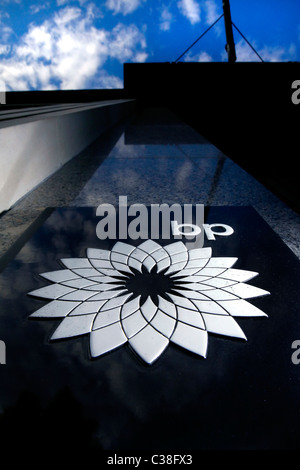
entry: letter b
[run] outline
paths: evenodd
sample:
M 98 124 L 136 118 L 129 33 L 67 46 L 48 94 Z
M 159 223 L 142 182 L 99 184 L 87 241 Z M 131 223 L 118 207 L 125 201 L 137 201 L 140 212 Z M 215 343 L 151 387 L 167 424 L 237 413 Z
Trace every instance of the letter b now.
M 192 224 L 187 223 L 179 224 L 176 220 L 171 222 L 173 235 L 176 236 L 182 236 L 182 235 L 188 238 L 190 237 L 193 238 L 201 233 L 201 229 L 199 226 Z M 183 233 L 182 228 L 187 228 L 187 227 L 191 229 L 191 231 L 189 232 L 184 232 Z

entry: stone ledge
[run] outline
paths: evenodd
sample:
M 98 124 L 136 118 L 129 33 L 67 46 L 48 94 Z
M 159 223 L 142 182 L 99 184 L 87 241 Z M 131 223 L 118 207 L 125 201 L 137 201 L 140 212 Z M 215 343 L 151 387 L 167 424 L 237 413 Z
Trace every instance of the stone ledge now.
M 1 150 L 0 165 L 0 213 L 8 209 L 26 194 L 55 172 L 69 160 L 80 153 L 85 147 L 132 111 L 134 104 L 134 100 L 111 100 L 106 102 L 46 106 L 2 111 L 0 118 L 0 146 Z

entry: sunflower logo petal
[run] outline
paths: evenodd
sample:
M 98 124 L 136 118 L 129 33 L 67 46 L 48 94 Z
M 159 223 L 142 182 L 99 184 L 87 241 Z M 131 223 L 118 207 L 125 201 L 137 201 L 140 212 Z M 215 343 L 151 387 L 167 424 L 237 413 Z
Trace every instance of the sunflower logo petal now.
M 181 241 L 162 246 L 152 240 L 147 240 L 136 247 L 118 240 L 111 250 L 87 248 L 87 258 L 74 258 L 62 259 L 63 269 L 39 274 L 51 284 L 28 293 L 30 295 L 51 301 L 30 315 L 30 317 L 56 319 L 61 320 L 50 340 L 55 340 L 89 334 L 90 353 L 91 357 L 97 357 L 109 352 L 127 343 L 136 354 L 147 364 L 151 364 L 159 358 L 171 342 L 204 358 L 207 354 L 209 333 L 246 340 L 245 334 L 234 317 L 268 317 L 265 313 L 247 301 L 252 298 L 267 295 L 268 291 L 246 284 L 259 273 L 233 268 L 238 258 L 222 257 L 212 257 L 212 248 L 203 248 L 188 250 Z

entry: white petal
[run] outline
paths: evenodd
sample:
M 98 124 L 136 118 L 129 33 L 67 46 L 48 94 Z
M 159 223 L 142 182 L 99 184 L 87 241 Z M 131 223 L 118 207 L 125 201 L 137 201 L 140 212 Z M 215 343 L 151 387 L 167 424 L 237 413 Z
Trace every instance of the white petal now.
M 211 290 L 205 291 L 205 296 L 211 299 L 216 301 L 225 300 L 232 300 L 237 299 L 239 298 L 235 295 L 231 293 L 227 292 L 223 289 L 213 289 Z
M 189 324 L 190 325 L 198 328 L 205 329 L 205 326 L 201 315 L 199 311 L 189 310 L 191 309 L 185 309 L 181 307 L 178 307 L 178 321 Z
M 256 272 L 251 271 L 236 269 L 227 269 L 224 273 L 219 276 L 222 278 L 233 280 L 239 282 L 246 282 L 257 276 L 259 274 Z
M 61 261 L 67 268 L 71 269 L 86 268 L 90 268 L 91 266 L 90 261 L 86 258 L 68 258 L 64 259 L 61 259 Z
M 157 262 L 157 273 L 159 273 L 170 266 L 170 261 L 171 263 L 169 256 L 168 258 L 162 259 L 162 260 Z
M 161 247 L 161 246 L 157 243 L 152 240 L 146 240 L 146 241 L 139 245 L 139 249 L 140 249 L 144 251 L 148 254 L 150 254 L 155 251 L 162 248 Z
M 121 317 L 122 319 L 127 317 L 127 316 L 132 314 L 134 312 L 140 308 L 140 297 L 142 296 L 139 296 L 123 304 L 121 310 Z
M 80 290 L 75 290 L 65 295 L 60 297 L 62 300 L 69 301 L 86 301 L 90 298 L 95 296 L 95 292 L 82 289 L 78 289 Z
M 270 294 L 269 292 L 259 288 L 249 285 L 241 283 L 228 287 L 223 289 L 228 292 L 238 296 L 245 299 L 248 298 L 256 297 Z
M 100 310 L 103 311 L 103 310 L 107 310 L 113 308 L 120 307 L 118 306 L 123 306 L 128 299 L 132 296 L 132 293 L 130 293 L 114 298 L 112 298 L 106 302 Z
M 93 277 L 89 277 L 89 280 L 99 283 L 116 283 L 121 280 L 116 277 L 105 276 L 101 276 L 99 272 L 98 274 L 100 275 Z
M 127 273 L 133 274 L 133 273 L 129 267 L 128 265 L 121 263 L 117 262 L 113 262 L 112 264 L 114 268 L 118 270 L 119 271 Z
M 216 302 L 208 300 L 204 301 L 202 301 L 194 300 L 195 305 L 196 305 L 200 312 L 210 313 L 214 314 L 223 315 L 228 315 L 228 312 L 222 308 L 222 302 Z M 232 301 L 225 301 L 225 303 L 228 302 L 236 302 L 236 300 Z
M 112 249 L 112 253 L 117 252 L 128 256 L 131 253 L 135 250 L 135 247 L 126 243 L 125 243 L 118 241 L 114 246 Z
M 241 299 L 242 300 L 224 301 L 218 302 L 221 306 L 233 316 L 238 316 L 245 317 L 249 316 L 251 317 L 262 316 L 267 316 L 266 314 L 256 307 L 245 300 Z
M 99 310 L 106 302 L 105 300 L 99 301 L 94 301 L 92 300 L 90 301 L 80 303 L 74 310 L 73 309 L 70 313 L 71 316 L 76 315 L 83 315 L 93 313 L 97 313 Z M 70 302 L 63 302 L 66 303 L 72 303 Z
M 110 259 L 113 265 L 114 263 L 115 262 L 122 263 L 127 265 L 128 261 L 128 256 L 124 254 L 113 252 L 112 251 Z
M 127 339 L 119 322 L 110 325 L 104 328 L 97 329 L 92 331 L 90 335 L 90 351 L 92 357 L 96 357 L 112 350 L 118 347 L 127 342 Z
M 74 268 L 74 273 L 75 273 L 81 277 L 87 278 L 99 275 L 99 271 L 91 267 L 92 268 L 85 268 L 81 269 Z
M 173 318 L 160 310 L 159 309 L 150 324 L 162 334 L 168 338 L 171 336 L 177 323 L 175 318 Z
M 58 339 L 81 335 L 85 334 L 91 331 L 92 324 L 96 314 L 89 314 L 91 315 L 71 316 L 67 316 L 59 325 L 50 339 Z
M 119 289 L 121 290 L 106 291 L 95 294 L 94 295 L 92 299 L 93 301 L 104 300 L 112 299 L 125 292 L 128 292 L 127 289 Z
M 74 279 L 81 277 L 79 276 L 70 270 L 66 269 L 65 270 L 61 270 L 43 273 L 39 275 L 42 276 L 42 277 L 53 282 L 58 283 Z
M 219 315 L 210 314 L 202 313 L 203 317 L 206 327 L 207 331 L 225 336 L 235 337 L 237 338 L 246 339 L 245 335 L 239 326 L 236 322 L 231 316 Z
M 222 268 L 204 267 L 203 269 L 197 270 L 195 268 L 195 272 L 190 274 L 195 274 L 197 273 L 202 276 L 206 276 L 213 277 L 218 276 L 223 273 L 224 273 L 225 269 L 226 268 Z
M 36 290 L 29 292 L 28 295 L 44 298 L 51 299 L 57 299 L 66 294 L 70 293 L 74 291 L 74 289 L 58 284 L 51 284 L 53 285 L 46 286 Z
M 179 282 L 186 282 L 197 283 L 201 283 L 212 278 L 210 276 L 192 275 L 190 276 L 185 276 L 181 278 L 183 279 L 176 279 L 176 283 Z M 174 275 L 173 277 L 175 277 Z M 178 275 L 177 277 L 179 277 Z
M 173 302 L 170 302 L 160 296 L 158 296 L 158 305 L 159 309 L 166 313 L 170 316 L 176 319 L 177 317 L 177 311 L 175 306 Z
M 239 258 L 227 257 L 214 257 L 210 259 L 207 265 L 208 268 L 215 267 L 224 267 L 229 268 L 235 264 L 238 259 Z
M 127 275 L 125 274 L 120 272 L 115 269 L 99 268 L 97 268 L 97 273 L 99 276 L 99 273 L 105 275 L 113 277 L 115 276 L 118 277 L 125 277 L 126 279 Z
M 200 269 L 207 265 L 209 260 L 204 258 L 200 258 L 202 259 L 195 259 L 189 260 L 187 264 L 185 269 L 196 268 Z
M 113 267 L 110 260 L 94 259 L 92 260 L 91 261 L 91 265 L 98 270 L 98 269 L 105 268 L 109 269 L 113 269 Z
M 173 264 L 177 263 L 182 262 L 186 263 L 188 260 L 188 255 L 186 251 L 178 253 L 177 253 L 170 255 L 171 259 L 171 263 Z
M 217 288 L 222 288 L 230 286 L 237 283 L 236 282 L 236 281 L 231 280 L 222 278 L 220 277 L 216 277 L 203 282 L 205 285 Z
M 146 363 L 151 364 L 161 355 L 168 345 L 169 341 L 166 337 L 162 335 L 150 325 L 148 325 L 137 334 L 131 338 L 130 337 L 129 343 L 132 348 Z
M 141 262 L 148 256 L 148 253 L 138 248 L 135 248 L 129 257 L 129 260 L 133 259 L 137 260 Z
M 167 258 L 168 259 L 170 260 L 170 257 L 168 253 L 162 248 L 160 248 L 160 249 L 152 253 L 151 255 L 157 262 Z
M 187 276 L 191 276 L 198 273 L 200 270 L 202 274 L 202 269 L 197 267 L 198 268 L 185 268 L 180 271 L 181 272 L 176 273 L 171 276 L 173 278 Z M 223 272 L 224 270 L 220 271 Z M 205 267 L 204 269 L 206 269 Z
M 109 250 L 97 249 L 92 248 L 88 248 L 87 251 L 87 256 L 88 258 L 97 259 L 108 260 L 110 257 L 110 252 Z
M 164 246 L 164 248 L 171 256 L 177 253 L 183 252 L 187 252 L 187 249 L 185 245 L 181 242 L 177 242 Z
M 100 328 L 105 327 L 120 320 L 120 307 L 116 307 L 118 308 L 115 308 L 99 312 L 96 317 L 93 326 L 93 330 Z
M 172 300 L 175 305 L 178 306 L 185 308 L 187 308 L 193 310 L 197 310 L 197 309 L 193 303 L 187 298 L 179 296 L 173 294 L 167 293 L 167 294 Z
M 155 314 L 157 310 L 157 307 L 153 302 L 150 296 L 148 296 L 146 300 L 142 306 L 141 305 L 141 309 L 142 313 L 147 320 L 148 322 L 152 319 Z
M 142 266 L 145 266 L 148 271 L 149 272 L 150 272 L 152 268 L 156 265 L 156 261 L 152 258 L 153 257 L 147 256 L 145 260 L 144 260 L 142 264 L 144 265 Z
M 130 268 L 133 268 L 140 272 L 142 272 L 142 263 L 139 261 L 133 258 L 129 258 L 128 264 Z
M 205 300 L 207 297 L 199 292 L 187 290 L 174 289 L 174 290 L 185 297 L 186 297 L 190 299 Z M 209 290 L 208 292 L 210 292 Z
M 202 283 L 184 283 L 176 282 L 176 288 L 182 288 L 182 287 L 190 290 L 199 291 L 204 291 L 213 289 L 213 287 L 206 285 Z
M 90 290 L 92 287 L 93 286 L 99 286 L 99 284 L 88 279 L 79 277 L 77 279 L 69 280 L 71 281 L 66 281 L 62 282 L 62 284 L 68 287 L 72 287 L 75 289 L 87 288 L 87 286 Z
M 205 248 L 200 248 L 189 250 L 189 259 L 194 259 L 207 258 L 205 259 L 211 258 L 212 253 L 212 249 L 209 247 Z
M 184 261 L 182 262 L 171 264 L 171 265 L 168 270 L 167 270 L 165 274 L 169 275 L 170 274 L 178 271 L 182 272 L 180 271 L 186 266 L 186 262 Z
M 67 315 L 81 303 L 77 302 L 68 302 L 57 300 L 55 300 L 45 305 L 30 315 L 30 317 L 36 317 L 55 318 L 64 317 Z
M 207 332 L 204 330 L 190 326 L 184 323 L 178 322 L 175 330 L 170 340 L 180 346 L 190 351 L 203 357 L 206 357 L 208 338 Z
M 86 290 L 99 291 L 99 292 L 111 290 L 116 289 L 120 289 L 124 288 L 124 285 L 122 284 L 116 285 L 118 284 L 116 284 L 97 283 L 86 287 Z
M 128 338 L 130 338 L 135 335 L 141 330 L 148 324 L 146 320 L 142 315 L 140 310 L 137 310 L 137 311 L 123 319 L 122 322 L 122 326 L 127 337 Z

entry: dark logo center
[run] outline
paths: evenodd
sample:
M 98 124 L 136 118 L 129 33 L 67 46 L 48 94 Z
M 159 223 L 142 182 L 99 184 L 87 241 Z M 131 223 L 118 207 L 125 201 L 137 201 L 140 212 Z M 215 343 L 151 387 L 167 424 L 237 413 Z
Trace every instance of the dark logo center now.
M 142 273 L 131 268 L 134 273 L 133 275 L 128 275 L 128 278 L 125 282 L 125 286 L 128 290 L 128 291 L 133 293 L 135 297 L 141 295 L 141 301 L 144 302 L 149 295 L 154 302 L 157 306 L 157 296 L 165 297 L 165 293 L 171 291 L 174 287 L 174 282 L 167 274 L 166 276 L 163 272 L 157 273 L 156 265 L 149 273 L 143 266 Z

